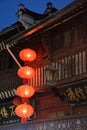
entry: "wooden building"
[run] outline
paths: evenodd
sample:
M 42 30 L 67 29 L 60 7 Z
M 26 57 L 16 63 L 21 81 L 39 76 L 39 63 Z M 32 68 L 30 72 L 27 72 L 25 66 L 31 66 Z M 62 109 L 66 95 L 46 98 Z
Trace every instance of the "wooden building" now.
M 52 3 L 47 3 L 47 8 L 44 13 L 40 15 L 25 8 L 24 5 L 20 4 L 19 9 L 17 13 L 19 20 L 18 22 L 5 29 L 0 32 L 0 103 L 1 101 L 0 108 L 0 130 L 17 130 L 21 129 L 26 130 L 62 130 L 74 130 L 72 129 L 79 130 L 86 130 L 87 126 L 87 66 L 87 23 L 87 0 L 75 0 L 67 6 L 60 10 L 55 9 L 52 5 Z M 34 115 L 28 119 L 27 123 L 21 124 L 19 120 L 14 113 L 15 106 L 12 104 L 12 100 L 17 97 L 16 90 L 18 86 L 22 84 L 22 79 L 18 77 L 17 72 L 18 68 L 22 65 L 27 64 L 20 60 L 19 55 L 20 50 L 26 48 L 30 48 L 36 51 L 37 55 L 37 59 L 28 65 L 34 67 L 35 71 L 35 77 L 27 81 L 35 88 L 35 95 L 31 99 L 31 103 L 34 107 L 35 111 Z

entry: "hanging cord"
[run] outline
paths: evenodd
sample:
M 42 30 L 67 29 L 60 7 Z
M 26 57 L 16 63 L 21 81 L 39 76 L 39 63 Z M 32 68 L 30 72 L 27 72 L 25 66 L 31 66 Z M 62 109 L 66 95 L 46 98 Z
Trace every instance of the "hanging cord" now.
M 22 67 L 20 63 L 19 62 L 10 49 L 10 45 L 8 44 L 7 43 L 6 48 L 7 50 L 12 57 L 13 59 L 19 67 L 19 68 Z

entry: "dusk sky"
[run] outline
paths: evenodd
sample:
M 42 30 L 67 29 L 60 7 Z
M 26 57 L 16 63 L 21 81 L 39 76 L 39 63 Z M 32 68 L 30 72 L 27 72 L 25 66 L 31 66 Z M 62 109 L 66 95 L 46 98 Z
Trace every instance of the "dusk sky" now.
M 48 2 L 52 2 L 54 7 L 58 9 L 61 9 L 73 1 L 75 0 L 0 0 L 0 30 L 1 30 L 7 27 L 12 25 L 13 24 L 18 21 L 18 19 L 16 15 L 16 13 L 18 10 L 18 6 L 20 3 L 24 4 L 24 6 L 30 10 L 41 14 L 44 13 L 45 9 L 46 9 L 46 5 Z

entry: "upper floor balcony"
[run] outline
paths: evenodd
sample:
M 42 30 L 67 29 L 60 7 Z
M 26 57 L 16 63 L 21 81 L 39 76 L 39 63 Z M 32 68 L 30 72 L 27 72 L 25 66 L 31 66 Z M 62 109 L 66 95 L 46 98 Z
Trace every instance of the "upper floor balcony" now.
M 45 64 L 44 64 L 40 67 L 36 67 L 36 73 L 35 77 L 30 80 L 29 79 L 30 84 L 34 86 L 37 89 L 43 89 L 49 85 L 54 86 L 59 86 L 59 87 L 66 84 L 73 82 L 75 82 L 81 80 L 86 79 L 87 75 L 87 45 L 83 45 L 81 46 L 75 47 L 63 49 L 58 51 L 59 52 L 55 52 L 55 57 L 53 57 L 53 63 L 52 61 L 51 65 L 45 62 Z M 46 73 L 47 67 L 49 71 L 47 73 L 49 74 L 46 74 Z
M 37 67 L 35 64 L 35 72 L 36 72 L 34 77 L 33 78 L 28 80 L 28 83 L 35 87 L 36 91 L 42 91 L 49 87 L 49 85 L 53 86 L 57 86 L 61 87 L 62 86 L 73 82 L 73 83 L 77 81 L 83 80 L 87 78 L 87 46 L 85 43 L 84 45 L 77 47 L 73 47 L 68 49 L 66 48 L 63 50 L 56 52 L 55 53 L 54 61 L 52 62 L 53 72 L 53 76 L 51 72 L 50 75 L 48 71 L 48 77 L 46 77 L 46 73 L 47 67 L 49 70 L 49 65 L 47 61 L 43 62 L 43 64 L 40 64 L 42 65 Z M 4 89 L 1 89 L 3 96 L 3 91 L 7 89 L 10 91 L 10 90 L 14 90 L 14 94 L 12 95 L 16 95 L 15 90 L 18 86 L 20 84 L 22 84 L 22 80 L 17 76 L 17 69 L 11 69 L 6 71 L 0 72 L 0 86 Z M 49 82 L 47 80 L 48 78 Z M 55 71 L 55 75 L 54 73 Z

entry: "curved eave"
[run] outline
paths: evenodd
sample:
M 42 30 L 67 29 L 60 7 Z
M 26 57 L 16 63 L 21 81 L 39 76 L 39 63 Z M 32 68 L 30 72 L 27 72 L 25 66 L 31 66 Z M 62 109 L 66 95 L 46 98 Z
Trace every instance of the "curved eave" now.
M 78 15 L 78 13 L 81 13 L 85 11 L 85 9 L 87 10 L 87 0 L 77 0 L 71 3 L 72 3 L 62 9 L 54 13 L 40 21 L 39 23 L 37 23 L 37 24 L 33 25 L 29 29 L 23 31 L 20 33 L 19 34 L 12 37 L 5 42 L 11 44 L 12 42 L 17 42 L 18 40 L 20 40 L 28 36 L 30 36 L 30 35 L 35 33 L 41 30 L 41 29 L 44 29 L 50 26 L 51 27 L 51 25 L 53 25 L 53 23 L 55 23 L 57 21 L 57 24 L 60 23 L 60 19 L 64 17 L 64 19 L 61 20 L 61 22 L 63 22 L 63 20 L 65 21 L 66 19 L 69 20 L 70 18 L 74 17 L 74 15 L 76 15 L 77 14 Z M 67 14 L 69 14 L 68 16 Z M 72 16 L 70 14 L 72 14 Z M 66 17 L 64 17 L 65 15 Z M 59 21 L 59 22 L 58 22 Z

